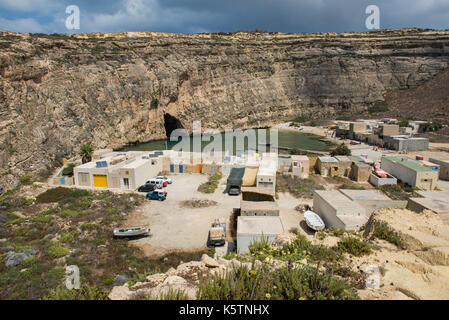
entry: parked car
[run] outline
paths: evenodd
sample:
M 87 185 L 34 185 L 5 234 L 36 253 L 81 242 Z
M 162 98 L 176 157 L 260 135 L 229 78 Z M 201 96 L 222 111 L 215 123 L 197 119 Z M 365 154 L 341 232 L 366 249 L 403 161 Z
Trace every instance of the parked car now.
M 163 184 L 162 180 L 155 179 L 151 179 L 146 182 L 146 184 L 150 184 L 155 185 L 155 189 L 161 189 L 163 188 Z
M 212 224 L 210 229 L 209 231 L 208 246 L 221 246 L 225 245 L 226 241 L 225 242 L 226 232 L 226 223 L 220 222 L 217 218 Z
M 236 186 L 233 186 L 229 188 L 229 190 L 228 194 L 231 195 L 239 195 L 240 193 L 240 188 Z
M 156 185 L 147 183 L 143 185 L 138 188 L 138 191 L 141 192 L 150 192 L 155 190 L 156 189 Z
M 156 200 L 163 201 L 165 200 L 167 196 L 167 192 L 165 192 L 161 190 L 156 190 L 149 192 L 146 194 L 146 198 L 150 200 Z
M 155 178 L 153 179 L 162 185 L 162 187 L 167 187 L 168 183 L 168 182 L 162 179 L 158 178 Z
M 165 176 L 158 176 L 154 179 L 160 179 L 167 182 L 168 184 L 172 184 L 172 179 L 169 178 Z

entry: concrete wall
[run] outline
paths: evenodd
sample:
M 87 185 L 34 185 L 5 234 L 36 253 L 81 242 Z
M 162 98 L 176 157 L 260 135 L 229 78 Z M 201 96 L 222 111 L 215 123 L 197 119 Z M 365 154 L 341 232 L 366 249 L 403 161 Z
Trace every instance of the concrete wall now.
M 437 187 L 438 181 L 438 171 L 425 171 L 423 172 L 417 172 L 416 184 L 415 186 L 423 190 L 433 190 Z
M 341 164 L 338 162 L 321 162 L 318 158 L 317 165 L 317 170 L 320 175 L 327 176 L 342 176 L 341 168 L 342 168 Z
M 332 227 L 337 229 L 344 228 L 344 224 L 337 216 L 337 212 L 334 207 L 333 207 L 325 200 L 321 196 L 314 192 L 313 204 L 313 208 L 314 212 L 318 214 L 322 219 L 326 226 L 328 228 Z
M 257 174 L 257 182 L 256 186 L 258 187 L 269 188 L 274 191 L 275 189 L 276 178 L 276 174 Z
M 440 166 L 439 175 L 439 179 L 445 180 L 449 180 L 449 160 L 441 160 L 434 158 L 429 158 L 429 162 L 431 162 L 439 165 Z
M 398 135 L 399 133 L 399 125 L 393 124 L 385 124 L 380 128 L 382 136 L 387 136 Z
M 382 157 L 381 164 L 381 168 L 385 171 L 391 174 L 397 178 L 413 187 L 416 186 L 416 181 L 417 177 L 416 175 L 416 171 L 413 170 L 400 164 L 390 160 L 384 157 Z
M 367 182 L 369 179 L 371 172 L 371 167 L 367 165 L 365 166 L 358 165 L 354 163 L 351 168 L 350 178 L 358 182 Z
M 381 178 L 371 173 L 369 178 L 369 182 L 373 185 L 377 187 L 377 186 L 390 185 L 396 185 L 397 183 L 397 179 L 389 174 L 387 178 Z
M 369 217 L 374 211 L 381 209 L 405 209 L 407 206 L 407 201 L 393 200 L 387 200 L 383 201 L 375 200 L 353 200 L 361 206 L 366 209 L 366 213 Z
M 138 187 L 142 185 L 148 180 L 157 176 L 162 170 L 162 160 L 157 158 L 153 158 L 155 159 L 150 159 L 143 164 L 137 167 L 130 170 L 130 189 L 133 190 L 137 189 Z M 121 173 L 126 169 L 121 168 Z
M 309 160 L 299 160 L 293 159 L 292 162 L 292 175 L 295 176 L 296 176 L 302 179 L 305 179 L 309 177 L 310 166 L 309 165 Z M 296 167 L 295 165 L 296 163 Z
M 254 241 L 261 241 L 262 239 L 263 238 L 267 238 L 269 242 L 273 242 L 277 235 L 268 235 L 264 234 L 263 236 L 261 234 L 259 235 L 242 234 L 238 234 L 237 237 L 237 252 L 240 253 L 248 252 L 249 250 L 248 248 L 250 244 Z

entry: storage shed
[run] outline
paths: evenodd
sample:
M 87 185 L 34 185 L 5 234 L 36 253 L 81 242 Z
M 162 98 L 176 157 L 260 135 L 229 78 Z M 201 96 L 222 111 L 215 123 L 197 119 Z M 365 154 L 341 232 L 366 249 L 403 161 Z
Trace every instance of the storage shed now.
M 323 220 L 327 228 L 345 229 L 350 230 L 358 230 L 367 222 L 368 218 L 365 208 L 361 206 L 344 195 L 340 191 L 334 190 L 325 191 L 317 190 L 314 192 L 313 205 L 313 209 Z
M 449 159 L 445 159 L 429 158 L 429 162 L 439 165 L 439 179 L 445 180 L 449 180 Z
M 261 241 L 263 237 L 268 239 L 271 243 L 280 233 L 284 232 L 284 227 L 280 217 L 278 216 L 269 216 L 265 217 L 251 216 L 239 216 L 237 222 L 237 252 L 242 253 L 247 252 L 250 244 L 255 241 Z
M 404 182 L 413 187 L 417 187 L 423 190 L 434 190 L 437 186 L 438 176 L 438 172 L 428 167 L 423 166 L 420 162 L 406 157 L 394 156 L 383 156 L 381 162 L 381 168 L 386 171 L 390 173 L 398 179 Z
M 338 175 L 338 176 L 342 173 L 339 169 L 339 164 L 337 159 L 333 157 L 328 157 L 324 156 L 322 157 L 318 157 L 318 159 L 316 165 L 319 174 L 323 176 L 333 176 Z
M 292 161 L 292 175 L 298 177 L 302 179 L 305 179 L 309 177 L 310 162 L 308 157 L 303 155 L 295 155 L 291 157 Z

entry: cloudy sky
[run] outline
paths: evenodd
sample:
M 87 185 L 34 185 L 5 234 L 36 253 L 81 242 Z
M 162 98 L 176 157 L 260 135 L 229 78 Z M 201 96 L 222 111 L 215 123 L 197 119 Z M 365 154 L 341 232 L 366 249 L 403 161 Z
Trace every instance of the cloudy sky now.
M 380 10 L 380 28 L 392 28 L 415 27 L 439 29 L 449 29 L 449 0 L 220 0 L 50 0 L 0 0 L 0 30 L 41 33 L 108 32 L 133 31 L 149 31 L 187 33 L 212 32 L 230 32 L 240 30 L 260 30 L 296 33 L 305 32 L 337 32 L 366 31 L 365 22 L 368 16 L 365 12 L 368 5 L 377 5 Z M 66 28 L 67 13 L 66 8 L 70 5 L 76 5 L 80 11 L 80 30 L 70 30 Z

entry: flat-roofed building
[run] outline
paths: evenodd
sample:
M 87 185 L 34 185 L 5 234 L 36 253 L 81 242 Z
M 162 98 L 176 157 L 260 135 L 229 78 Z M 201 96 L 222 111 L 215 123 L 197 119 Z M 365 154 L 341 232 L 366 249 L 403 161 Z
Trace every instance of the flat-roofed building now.
M 439 179 L 445 180 L 449 180 L 449 158 L 447 159 L 441 159 L 433 158 L 429 158 L 429 162 L 439 165 Z
M 295 155 L 291 157 L 292 163 L 292 175 L 304 179 L 309 177 L 310 163 L 309 159 L 307 156 L 301 155 Z
M 423 190 L 433 190 L 437 187 L 438 177 L 438 171 L 433 170 L 430 168 L 422 165 L 419 161 L 413 160 L 407 157 L 391 156 L 383 156 L 381 160 L 381 168 L 395 177 L 413 187 L 417 187 Z
M 449 225 L 449 192 L 441 191 L 420 191 L 416 192 L 422 197 L 420 198 L 409 198 L 408 209 L 412 210 L 416 212 L 421 212 L 424 210 L 430 210 L 434 212 L 439 215 L 443 222 Z
M 83 164 L 74 168 L 74 173 L 75 185 L 99 188 L 107 188 L 129 190 L 135 190 L 147 180 L 155 176 L 162 171 L 162 159 L 158 157 L 149 157 L 146 152 L 130 152 L 109 154 L 107 157 L 97 159 L 97 160 Z
M 331 228 L 353 230 L 358 230 L 367 222 L 369 217 L 367 214 L 366 209 L 337 190 L 331 190 L 327 191 L 315 190 L 313 200 L 313 209 L 323 220 L 327 228 Z
M 316 167 L 319 174 L 323 176 L 329 176 L 340 175 L 341 173 L 340 169 L 339 162 L 336 158 L 332 157 L 329 157 L 323 156 L 318 158 L 316 163 Z
M 281 218 L 278 216 L 266 216 L 262 217 L 256 216 L 239 216 L 237 220 L 237 252 L 242 253 L 249 251 L 249 247 L 252 242 L 256 241 L 260 241 L 264 238 L 271 242 L 281 233 L 284 232 L 284 227 Z
M 425 138 L 414 137 L 410 137 L 405 135 L 395 135 L 393 136 L 384 136 L 383 138 L 384 142 L 384 146 L 391 149 L 399 151 L 421 151 L 428 150 L 429 146 L 429 139 Z
M 257 187 L 270 188 L 271 190 L 275 190 L 276 181 L 277 163 L 277 158 L 276 160 L 269 158 L 268 158 L 261 160 L 257 174 L 257 180 L 256 185 Z

